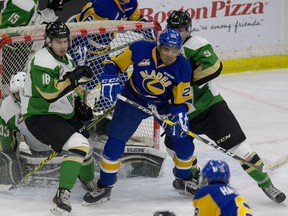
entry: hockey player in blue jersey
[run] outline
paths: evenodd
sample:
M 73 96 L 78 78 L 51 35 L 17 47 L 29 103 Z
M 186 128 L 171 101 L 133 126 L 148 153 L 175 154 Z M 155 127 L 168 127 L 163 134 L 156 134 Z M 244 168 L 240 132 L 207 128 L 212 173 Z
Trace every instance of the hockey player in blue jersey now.
M 193 204 L 195 208 L 195 212 L 194 216 L 233 216 L 253 216 L 252 211 L 246 201 L 244 197 L 240 195 L 229 185 L 230 173 L 229 167 L 227 163 L 223 161 L 215 160 L 209 160 L 202 170 L 200 180 L 200 184 L 203 186 L 197 191 L 193 201 Z
M 123 72 L 131 65 L 133 65 L 133 72 L 130 78 L 121 92 L 121 95 L 147 108 L 153 108 L 161 115 L 166 115 L 171 121 L 179 123 L 172 126 L 165 127 L 165 130 L 172 138 L 176 154 L 173 159 L 175 164 L 174 175 L 181 180 L 189 188 L 189 183 L 192 178 L 192 157 L 194 150 L 194 145 L 192 141 L 185 132 L 189 129 L 188 119 L 185 113 L 191 108 L 192 102 L 192 94 L 190 86 L 190 81 L 192 74 L 192 69 L 188 61 L 180 54 L 180 50 L 182 43 L 181 35 L 177 30 L 167 29 L 160 35 L 158 45 L 154 42 L 140 41 L 134 43 L 120 53 L 105 62 L 104 73 L 101 77 L 101 96 L 115 100 L 118 92 L 120 91 L 118 73 Z M 109 199 L 111 194 L 111 190 L 117 179 L 117 173 L 120 166 L 120 158 L 124 151 L 125 145 L 128 140 L 136 130 L 142 120 L 148 118 L 148 114 L 121 100 L 117 100 L 114 115 L 107 133 L 108 139 L 104 147 L 103 156 L 101 163 L 100 178 L 97 183 L 97 189 L 85 195 L 83 200 L 87 203 L 98 203 Z

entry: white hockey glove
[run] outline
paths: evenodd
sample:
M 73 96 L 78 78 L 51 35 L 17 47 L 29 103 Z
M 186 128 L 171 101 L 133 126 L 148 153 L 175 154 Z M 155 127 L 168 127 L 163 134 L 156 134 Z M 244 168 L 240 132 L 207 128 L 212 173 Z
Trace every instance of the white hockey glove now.
M 101 86 L 101 96 L 108 98 L 113 104 L 116 100 L 117 96 L 117 94 L 119 94 L 121 90 L 120 80 L 118 76 L 113 74 L 104 74 L 100 76 Z
M 166 130 L 170 130 L 171 134 L 174 136 L 180 137 L 182 138 L 188 135 L 187 134 L 186 132 L 189 130 L 189 120 L 186 114 L 187 113 L 181 112 L 178 113 L 172 116 L 170 120 L 175 123 L 175 124 L 171 126 L 166 124 L 167 123 L 163 123 L 162 127 Z
M 39 25 L 47 23 L 56 21 L 58 18 L 58 16 L 56 16 L 54 10 L 49 8 L 46 8 L 46 9 L 39 11 L 38 12 L 35 16 L 32 22 L 31 21 L 31 25 Z

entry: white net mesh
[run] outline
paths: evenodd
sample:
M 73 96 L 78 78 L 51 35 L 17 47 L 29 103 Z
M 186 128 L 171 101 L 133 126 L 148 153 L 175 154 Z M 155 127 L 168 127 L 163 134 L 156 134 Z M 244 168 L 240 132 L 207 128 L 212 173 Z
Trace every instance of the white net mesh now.
M 107 100 L 99 100 L 99 91 L 100 89 L 98 77 L 103 73 L 103 60 L 112 55 L 116 54 L 132 43 L 138 40 L 153 40 L 154 33 L 156 27 L 154 23 L 150 22 L 116 21 L 92 21 L 94 22 L 74 23 L 68 23 L 71 33 L 71 40 L 70 47 L 68 52 L 77 64 L 77 59 L 76 50 L 81 46 L 86 46 L 88 51 L 86 64 L 92 68 L 94 74 L 93 79 L 86 87 L 87 99 L 87 103 L 94 108 L 96 114 L 101 114 L 112 105 Z M 6 29 L 0 31 L 2 38 L 0 44 L 0 64 L 3 68 L 0 72 L 1 90 L 0 95 L 2 99 L 9 94 L 9 81 L 12 74 L 19 71 L 26 71 L 27 63 L 31 58 L 35 52 L 42 48 L 44 44 L 44 38 L 45 24 L 39 26 L 19 27 Z M 151 118 L 146 120 L 141 124 L 131 140 L 135 144 L 154 146 L 153 135 L 154 137 L 154 120 Z M 128 78 L 130 73 L 134 68 L 129 68 L 126 73 L 120 76 L 123 85 Z M 81 92 L 84 92 L 84 87 L 76 89 Z

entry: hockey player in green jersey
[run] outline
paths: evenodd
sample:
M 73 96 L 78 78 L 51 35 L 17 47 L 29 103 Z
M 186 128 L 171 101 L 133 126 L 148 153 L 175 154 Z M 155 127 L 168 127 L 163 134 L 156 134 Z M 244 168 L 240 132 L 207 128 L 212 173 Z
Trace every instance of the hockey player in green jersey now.
M 57 215 L 67 215 L 71 212 L 70 197 L 71 190 L 76 182 L 78 177 L 87 190 L 93 190 L 94 182 L 94 162 L 91 149 L 88 140 L 89 133 L 85 130 L 81 133 L 78 132 L 83 125 L 79 117 L 78 113 L 89 115 L 88 109 L 81 107 L 74 107 L 75 101 L 74 90 L 78 85 L 88 83 L 92 78 L 92 72 L 89 66 L 79 66 L 75 68 L 75 63 L 67 52 L 70 39 L 70 29 L 62 22 L 57 22 L 48 23 L 45 30 L 46 42 L 46 47 L 37 52 L 30 62 L 25 82 L 23 94 L 21 96 L 22 108 L 22 112 L 26 125 L 29 130 L 37 139 L 46 144 L 59 153 L 64 150 L 66 154 L 61 161 L 59 183 L 59 187 L 53 201 L 51 212 Z
M 191 36 L 192 23 L 190 13 L 183 11 L 173 11 L 167 21 L 167 27 L 179 30 L 183 41 L 182 52 L 191 64 L 194 69 L 194 76 L 191 82 L 194 98 L 193 103 L 193 107 L 188 114 L 191 131 L 197 134 L 205 134 L 219 146 L 245 159 L 258 166 L 264 166 L 263 162 L 255 151 L 253 151 L 246 140 L 246 137 L 237 120 L 229 108 L 226 102 L 218 91 L 212 80 L 219 76 L 222 70 L 222 64 L 213 49 L 210 43 L 204 38 L 197 36 Z M 252 167 L 245 164 L 241 164 L 242 167 L 249 176 L 255 180 L 258 185 L 270 199 L 278 203 L 283 202 L 286 198 L 285 194 L 273 186 L 270 178 L 266 172 L 261 172 Z M 165 142 L 169 155 L 174 156 L 173 146 L 169 137 L 166 135 Z M 183 192 L 184 188 L 176 179 L 173 183 L 173 187 Z M 197 171 L 197 159 L 195 159 L 193 164 L 194 176 Z
M 0 22 L 0 29 L 11 27 L 25 26 L 32 25 L 39 25 L 43 23 L 47 23 L 49 22 L 56 21 L 58 17 L 55 14 L 54 10 L 56 10 L 62 6 L 61 2 L 65 2 L 67 1 L 55 0 L 49 0 L 46 8 L 40 11 L 38 8 L 39 4 L 39 0 L 5 0 L 3 7 L 1 11 Z

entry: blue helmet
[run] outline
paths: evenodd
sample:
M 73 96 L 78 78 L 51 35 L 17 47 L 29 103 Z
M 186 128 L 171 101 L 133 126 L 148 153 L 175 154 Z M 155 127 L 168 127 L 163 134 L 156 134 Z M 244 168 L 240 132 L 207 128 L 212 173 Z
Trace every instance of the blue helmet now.
M 229 182 L 230 176 L 230 172 L 228 164 L 226 162 L 218 160 L 209 160 L 202 170 L 201 174 L 204 181 L 206 180 L 208 184 L 215 183 L 223 183 L 228 184 Z
M 158 46 L 163 45 L 171 47 L 180 49 L 182 45 L 182 39 L 179 31 L 174 29 L 168 28 L 167 28 L 160 34 L 158 42 Z

